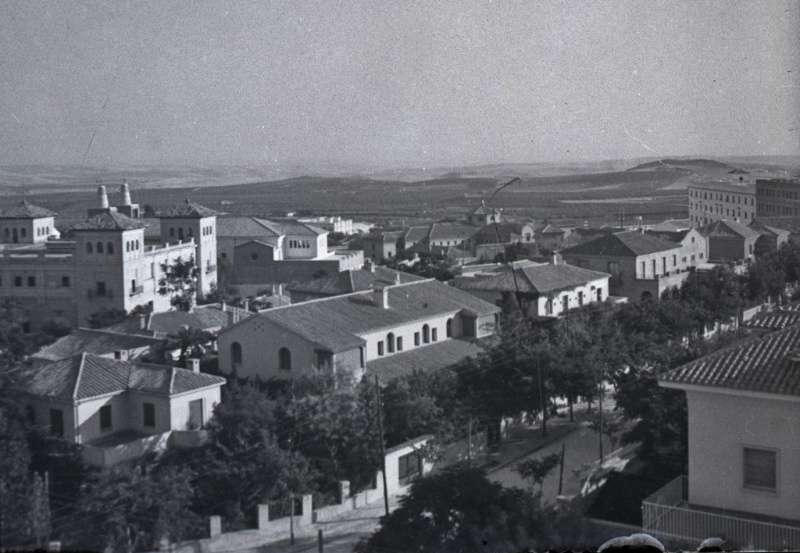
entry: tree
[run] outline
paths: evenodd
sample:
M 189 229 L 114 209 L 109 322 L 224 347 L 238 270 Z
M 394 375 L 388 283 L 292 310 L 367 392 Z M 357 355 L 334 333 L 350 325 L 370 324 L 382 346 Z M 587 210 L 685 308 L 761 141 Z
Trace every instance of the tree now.
M 90 328 L 95 329 L 103 328 L 115 324 L 119 323 L 127 319 L 128 315 L 124 309 L 114 308 L 108 308 L 102 307 L 100 310 L 88 316 L 86 320 Z
M 516 466 L 515 471 L 524 479 L 528 480 L 531 490 L 535 485 L 539 485 L 539 493 L 541 493 L 543 482 L 550 473 L 559 465 L 561 458 L 559 454 L 552 454 L 539 459 L 529 458 L 521 462 Z
M 194 492 L 191 481 L 192 473 L 185 468 L 171 466 L 159 469 L 147 462 L 135 466 L 119 465 L 95 474 L 82 488 L 80 497 L 75 506 L 73 533 L 66 538 L 71 547 L 103 549 L 110 544 L 118 552 L 148 551 L 157 548 L 160 540 L 165 537 L 172 541 L 180 541 L 197 532 L 201 521 L 189 508 Z
M 179 349 L 180 353 L 178 362 L 180 366 L 184 366 L 188 357 L 197 355 L 199 348 L 212 342 L 215 338 L 214 334 L 204 330 L 193 328 L 183 328 L 175 334 L 168 334 L 165 349 L 171 351 L 175 349 Z
M 190 311 L 196 302 L 197 282 L 199 270 L 195 263 L 194 257 L 190 256 L 187 260 L 179 257 L 171 264 L 167 262 L 160 264 L 162 276 L 158 281 L 159 287 L 158 293 L 163 296 L 170 296 L 170 302 L 173 307 L 182 311 Z
M 431 552 L 442 553 L 470 551 L 503 552 L 584 546 L 586 542 L 585 528 L 579 517 L 573 515 L 567 520 L 557 513 L 553 507 L 542 505 L 537 497 L 523 490 L 503 488 L 500 484 L 489 481 L 480 469 L 451 469 L 416 480 L 393 513 L 381 519 L 381 527 L 365 541 L 358 544 L 356 551 L 360 553 L 376 553 L 398 549 L 398 543 L 403 551 Z M 571 529 L 568 540 L 563 542 L 567 523 Z

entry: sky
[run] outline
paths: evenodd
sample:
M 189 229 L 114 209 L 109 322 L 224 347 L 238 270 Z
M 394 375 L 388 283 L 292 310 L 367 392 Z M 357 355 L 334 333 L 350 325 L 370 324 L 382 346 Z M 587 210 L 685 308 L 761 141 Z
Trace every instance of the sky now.
M 692 155 L 800 155 L 800 3 L 793 0 L 643 1 L 428 0 L 224 1 L 150 0 L 78 1 L 0 0 L 0 163 L 123 166 L 133 164 L 247 164 L 256 165 L 329 164 L 377 167 L 439 167 L 496 163 L 530 163 Z

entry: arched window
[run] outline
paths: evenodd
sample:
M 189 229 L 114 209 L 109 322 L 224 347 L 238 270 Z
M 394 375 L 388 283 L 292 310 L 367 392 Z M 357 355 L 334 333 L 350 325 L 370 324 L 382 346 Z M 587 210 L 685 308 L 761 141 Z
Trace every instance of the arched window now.
M 135 251 L 138 251 L 140 246 L 139 240 L 136 240 L 135 243 Z
M 106 253 L 111 254 L 115 253 L 114 252 L 113 242 L 108 242 L 106 245 Z
M 126 243 L 126 252 L 130 252 L 130 243 L 128 240 Z
M 425 324 L 422 329 L 423 335 L 423 342 L 425 343 L 429 343 L 430 341 L 430 330 L 429 325 Z
M 96 247 L 96 249 L 97 253 L 103 253 L 103 243 L 101 242 L 97 242 Z
M 178 238 L 181 240 L 185 239 L 184 238 L 184 232 L 183 228 L 178 227 Z
M 452 338 L 452 325 L 453 319 L 451 318 L 446 321 L 446 337 L 450 338 L 451 336 Z
M 23 238 L 27 236 L 27 229 L 23 227 L 21 230 L 21 237 L 23 237 Z
M 286 348 L 284 347 L 279 349 L 279 366 L 280 370 L 287 371 L 291 371 L 291 352 Z
M 387 349 L 389 353 L 393 353 L 395 350 L 395 335 L 392 333 L 388 333 L 386 338 L 387 344 Z
M 187 228 L 187 236 L 192 238 L 193 234 L 192 228 Z
M 241 344 L 237 342 L 233 342 L 231 345 L 231 357 L 232 363 L 237 365 L 242 364 L 243 357 Z
M 175 229 L 172 227 L 170 227 L 169 230 L 169 235 L 170 237 L 174 237 L 175 235 Z
M 87 242 L 86 245 L 86 253 L 93 253 L 93 245 L 91 242 Z

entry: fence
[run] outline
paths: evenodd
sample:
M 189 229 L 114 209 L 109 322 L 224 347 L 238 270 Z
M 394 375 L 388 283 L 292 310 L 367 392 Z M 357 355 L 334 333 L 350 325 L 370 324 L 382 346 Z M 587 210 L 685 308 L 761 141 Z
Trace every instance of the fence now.
M 730 546 L 774 550 L 800 550 L 800 526 L 792 526 L 721 514 L 686 504 L 687 496 L 687 476 L 680 476 L 643 501 L 643 531 L 657 537 L 678 540 L 694 540 L 698 542 L 710 537 L 723 537 Z

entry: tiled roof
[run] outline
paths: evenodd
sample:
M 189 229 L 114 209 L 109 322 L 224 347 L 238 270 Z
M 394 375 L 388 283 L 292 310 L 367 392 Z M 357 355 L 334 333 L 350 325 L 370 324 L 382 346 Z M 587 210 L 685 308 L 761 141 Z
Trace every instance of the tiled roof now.
M 609 278 L 611 275 L 565 264 L 544 264 L 517 269 L 512 273 L 509 269 L 497 275 L 489 277 L 464 278 L 458 281 L 457 287 L 464 290 L 477 290 L 511 292 L 532 293 L 545 294 L 573 288 L 587 283 L 594 280 Z M 514 280 L 516 276 L 516 286 Z
M 688 230 L 692 225 L 688 219 L 678 219 L 676 220 L 667 220 L 652 226 L 650 230 L 658 232 L 676 232 Z
M 146 328 L 142 329 L 140 320 L 136 318 L 130 318 L 102 329 L 109 332 L 151 335 L 155 334 L 160 335 L 177 334 L 185 325 L 192 329 L 209 330 L 228 327 L 229 314 L 221 310 L 218 305 L 196 306 L 192 312 L 172 311 L 149 314 L 147 321 Z M 246 312 L 240 309 L 236 310 L 240 315 Z
M 266 319 L 334 352 L 349 350 L 364 344 L 360 335 L 442 315 L 465 311 L 479 315 L 499 313 L 500 308 L 441 282 L 431 279 L 387 287 L 388 299 L 388 309 L 375 304 L 372 291 L 360 292 L 305 302 L 272 309 L 249 319 L 245 324 L 257 324 L 259 319 Z
M 386 357 L 368 361 L 366 367 L 366 374 L 371 378 L 378 374 L 379 384 L 384 385 L 394 379 L 411 374 L 415 371 L 427 372 L 445 369 L 463 361 L 467 358 L 476 356 L 483 350 L 480 346 L 473 342 L 457 339 L 448 339 L 443 341 Z
M 636 231 L 624 231 L 600 236 L 591 240 L 560 251 L 564 255 L 572 254 L 581 255 L 616 256 L 629 257 L 676 249 L 678 245 L 660 238 Z
M 144 225 L 144 234 L 146 239 L 161 239 L 161 229 L 160 220 L 157 218 L 151 218 L 141 218 L 137 219 Z
M 486 206 L 484 201 L 482 201 L 480 206 L 469 213 L 475 215 L 490 215 L 494 213 L 494 209 Z
M 265 221 L 264 222 L 269 224 L 274 229 L 283 235 L 319 236 L 320 235 L 327 234 L 329 231 L 322 229 L 311 224 L 300 222 L 296 220 L 282 220 L 277 222 Z
M 763 224 L 759 219 L 753 219 L 748 227 L 762 235 L 787 236 L 792 233 L 787 230 L 781 229 Z
M 684 365 L 659 377 L 659 381 L 669 385 L 691 385 L 784 395 L 800 396 L 800 351 L 800 326 L 793 326 L 761 337 L 748 339 Z
M 48 217 L 55 217 L 56 213 L 45 208 L 34 205 L 24 200 L 19 204 L 11 208 L 0 211 L 0 219 L 28 219 Z
M 263 236 L 276 237 L 282 235 L 268 221 L 252 217 L 219 217 L 216 222 L 216 232 L 218 237 L 252 237 Z
M 87 353 L 100 355 L 109 354 L 119 350 L 127 350 L 148 347 L 157 347 L 164 344 L 164 340 L 138 335 L 83 328 L 79 328 L 68 335 L 60 338 L 52 344 L 42 349 L 31 357 L 52 361 L 68 358 L 80 353 Z
M 126 216 L 120 213 L 111 211 L 113 212 L 105 212 L 94 216 L 72 227 L 71 231 L 113 230 L 120 231 L 144 228 L 146 225 L 140 221 Z
M 422 240 L 427 236 L 429 231 L 429 227 L 425 226 L 415 226 L 410 228 L 405 232 L 404 239 L 405 242 L 411 242 L 416 243 Z
M 140 363 L 129 361 L 119 361 L 88 354 L 81 354 L 40 367 L 35 373 L 28 387 L 29 392 L 36 395 L 71 400 L 81 400 L 129 390 L 135 390 L 171 396 L 193 390 L 225 384 L 224 378 L 173 367 Z
M 476 233 L 476 227 L 465 225 L 458 223 L 435 223 L 431 225 L 428 237 L 430 241 L 447 240 L 463 240 L 468 238 Z
M 753 229 L 731 220 L 717 220 L 699 229 L 704 236 L 711 237 L 737 237 L 745 239 L 756 238 L 761 235 Z
M 200 218 L 216 216 L 219 214 L 215 211 L 194 203 L 187 199 L 186 199 L 184 203 L 174 205 L 158 213 L 159 218 Z
M 789 307 L 785 308 L 781 308 L 780 310 L 762 313 L 758 314 L 748 321 L 742 324 L 747 327 L 768 330 L 779 330 L 800 323 L 800 313 L 795 306 Z
M 393 285 L 397 283 L 398 275 L 401 283 L 423 280 L 425 278 L 398 271 L 376 266 L 374 272 L 364 269 L 343 271 L 333 275 L 303 282 L 293 283 L 286 288 L 293 292 L 301 292 L 330 296 L 373 289 L 374 284 Z
M 676 230 L 651 230 L 653 229 L 644 231 L 649 235 L 655 236 L 664 240 L 678 244 L 680 244 L 692 229 Z
M 473 236 L 481 235 L 496 240 L 499 234 L 501 242 L 506 243 L 514 239 L 515 235 L 518 239 L 522 233 L 522 226 L 510 223 L 490 223 L 485 225 L 472 235 Z
M 566 232 L 558 226 L 552 224 L 548 224 L 536 232 L 538 232 L 541 235 L 554 234 L 558 234 L 562 235 Z
M 394 243 L 403 235 L 403 231 L 389 231 L 387 232 L 372 232 L 362 237 L 362 241 L 380 241 L 384 243 Z

